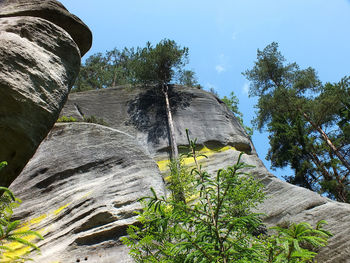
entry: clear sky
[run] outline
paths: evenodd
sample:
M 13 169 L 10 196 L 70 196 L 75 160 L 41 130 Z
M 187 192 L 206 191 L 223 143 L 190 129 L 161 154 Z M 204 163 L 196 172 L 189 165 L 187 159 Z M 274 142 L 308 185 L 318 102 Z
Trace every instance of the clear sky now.
M 188 47 L 190 52 L 190 61 L 189 68 L 196 72 L 200 84 L 207 89 L 213 87 L 222 97 L 234 91 L 240 101 L 240 110 L 243 114 L 245 123 L 249 125 L 254 116 L 256 99 L 247 97 L 249 84 L 241 73 L 253 66 L 258 48 L 262 49 L 273 41 L 278 42 L 282 53 L 289 62 L 296 62 L 303 68 L 310 66 L 316 69 L 322 82 L 336 82 L 346 75 L 350 75 L 350 0 L 208 0 L 61 0 L 66 8 L 85 22 L 93 32 L 93 47 L 84 58 L 92 54 L 116 48 L 143 46 L 148 41 L 154 44 L 165 38 L 175 40 L 179 45 Z M 253 141 L 260 157 L 269 169 L 270 164 L 264 160 L 269 147 L 266 133 L 254 131 Z M 290 174 L 288 170 L 279 170 L 273 173 L 279 176 Z

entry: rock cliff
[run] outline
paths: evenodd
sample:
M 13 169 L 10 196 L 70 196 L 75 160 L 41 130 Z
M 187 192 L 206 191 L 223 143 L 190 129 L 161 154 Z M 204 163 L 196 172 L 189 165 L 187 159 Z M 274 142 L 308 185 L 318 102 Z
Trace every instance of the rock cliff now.
M 61 114 L 81 119 L 92 116 L 103 119 L 109 127 L 88 123 L 76 122 L 64 124 L 56 124 L 39 148 L 20 176 L 15 180 L 11 187 L 24 201 L 18 212 L 18 216 L 26 217 L 30 225 L 44 234 L 45 240 L 39 243 L 43 254 L 33 257 L 38 262 L 131 262 L 126 249 L 119 241 L 119 237 L 125 234 L 126 226 L 137 222 L 133 211 L 139 209 L 137 198 L 148 194 L 150 185 L 154 187 L 159 194 L 164 193 L 162 174 L 166 173 L 169 148 L 168 132 L 162 99 L 153 88 L 139 88 L 118 87 L 108 89 L 71 94 Z M 197 137 L 201 152 L 205 153 L 209 158 L 202 163 L 210 173 L 233 164 L 241 150 L 245 152 L 244 161 L 256 166 L 250 172 L 265 184 L 268 197 L 265 202 L 259 209 L 266 214 L 265 221 L 268 225 L 286 221 L 306 221 L 313 224 L 322 218 L 329 222 L 328 228 L 334 235 L 329 245 L 321 251 L 318 262 L 336 263 L 349 262 L 350 234 L 350 205 L 335 202 L 310 191 L 281 181 L 268 172 L 256 154 L 250 141 L 233 115 L 221 101 L 211 94 L 201 90 L 176 86 L 171 88 L 170 97 L 176 129 L 176 136 L 179 144 L 186 144 L 185 128 L 189 128 L 193 137 Z
M 92 39 L 90 30 L 76 17 L 68 12 L 59 2 L 52 0 L 0 0 L 0 7 L 0 104 L 0 161 L 6 161 L 10 164 L 0 172 L 0 185 L 7 186 L 17 177 L 54 124 L 67 98 L 70 89 L 79 71 L 81 55 L 85 54 L 91 45 Z

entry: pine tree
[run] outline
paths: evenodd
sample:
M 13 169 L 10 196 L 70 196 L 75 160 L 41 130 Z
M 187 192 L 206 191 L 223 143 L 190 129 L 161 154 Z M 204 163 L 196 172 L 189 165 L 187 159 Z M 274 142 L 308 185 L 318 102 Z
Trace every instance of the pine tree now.
M 250 90 L 250 95 L 259 97 L 257 106 L 258 112 L 253 124 L 260 130 L 266 128 L 269 133 L 270 147 L 267 157 L 272 163 L 272 167 L 284 167 L 288 165 L 295 171 L 294 176 L 288 177 L 288 181 L 328 195 L 330 197 L 343 202 L 350 202 L 349 177 L 350 173 L 349 152 L 349 140 L 346 139 L 349 120 L 346 116 L 348 103 L 350 96 L 348 78 L 344 78 L 341 82 L 334 84 L 327 83 L 323 85 L 318 78 L 314 68 L 301 69 L 296 63 L 288 63 L 279 51 L 277 43 L 271 43 L 263 51 L 257 50 L 257 60 L 253 68 L 243 73 L 251 83 Z
M 188 63 L 188 48 L 182 48 L 176 44 L 176 41 L 165 39 L 161 41 L 154 47 L 148 42 L 145 48 L 138 48 L 132 66 L 133 75 L 135 79 L 135 82 L 142 83 L 146 85 L 155 85 L 160 90 L 164 97 L 169 129 L 172 153 L 172 159 L 177 159 L 179 158 L 174 125 L 168 94 L 169 88 L 169 83 L 173 80 L 177 73 L 182 71 L 183 67 Z

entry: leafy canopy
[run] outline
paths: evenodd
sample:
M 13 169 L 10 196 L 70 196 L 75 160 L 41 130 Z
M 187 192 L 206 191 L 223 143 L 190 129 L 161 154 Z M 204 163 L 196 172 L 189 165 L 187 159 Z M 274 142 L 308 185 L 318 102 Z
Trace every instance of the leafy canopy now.
M 176 44 L 176 42 L 172 40 L 165 39 L 160 41 L 154 48 L 149 41 L 144 48 L 138 48 L 135 55 L 135 59 L 132 63 L 132 68 L 134 76 L 136 82 L 140 82 L 144 84 L 157 84 L 164 85 L 169 83 L 175 77 L 176 73 L 181 71 L 181 70 L 188 62 L 188 48 L 182 48 Z
M 184 67 L 188 62 L 188 48 L 182 48 L 172 40 L 164 39 L 154 46 L 149 41 L 145 47 L 129 48 L 125 48 L 121 51 L 115 48 L 111 51 L 107 51 L 105 54 L 97 53 L 89 57 L 81 67 L 81 69 L 72 91 L 81 91 L 97 89 L 129 84 L 133 85 L 138 84 L 151 84 L 168 83 L 172 81 L 182 85 L 201 88 L 197 81 L 195 74 L 192 70 L 185 69 Z
M 350 160 L 349 133 L 349 103 L 350 99 L 349 78 L 345 78 L 338 83 L 330 83 L 322 84 L 313 68 L 302 69 L 295 63 L 287 63 L 286 60 L 278 49 L 278 44 L 273 42 L 262 50 L 257 52 L 257 58 L 252 69 L 248 70 L 243 73 L 250 82 L 250 96 L 258 96 L 257 113 L 254 123 L 255 128 L 261 130 L 265 128 L 269 133 L 270 148 L 266 158 L 271 161 L 273 168 L 290 166 L 294 171 L 294 175 L 286 177 L 287 181 L 327 195 L 339 201 L 350 202 L 350 189 L 349 185 L 350 163 L 346 160 Z

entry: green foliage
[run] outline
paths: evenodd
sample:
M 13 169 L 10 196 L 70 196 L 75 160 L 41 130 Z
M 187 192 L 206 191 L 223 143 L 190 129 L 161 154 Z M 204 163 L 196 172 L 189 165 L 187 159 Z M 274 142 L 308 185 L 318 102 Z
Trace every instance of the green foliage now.
M 239 106 L 238 108 L 239 103 L 239 99 L 238 98 L 232 90 L 229 97 L 225 96 L 222 99 L 221 97 L 221 101 L 225 103 L 229 110 L 233 113 L 240 123 L 241 125 L 244 129 L 249 137 L 251 137 L 253 134 L 253 128 L 246 126 L 243 122 L 243 115 L 239 110 Z M 208 90 L 208 91 L 214 95 L 219 98 L 219 95 L 216 90 L 212 87 Z
M 190 87 L 194 87 L 201 88 L 201 86 L 199 84 L 194 72 L 191 70 L 181 70 L 179 73 L 178 79 L 178 83 L 181 85 L 187 86 Z
M 130 248 L 130 253 L 136 262 L 176 262 L 180 263 L 187 262 L 191 263 L 198 262 L 207 263 L 218 262 L 272 262 L 276 263 L 293 262 L 310 262 L 317 253 L 312 251 L 317 247 L 325 246 L 330 233 L 322 229 L 322 221 L 314 230 L 307 223 L 295 224 L 286 229 L 274 227 L 277 235 L 266 236 L 260 215 L 252 211 L 264 200 L 263 185 L 255 180 L 245 171 L 251 167 L 241 161 L 242 153 L 238 158 L 236 164 L 226 169 L 220 169 L 214 178 L 204 171 L 198 161 L 198 156 L 196 152 L 196 140 L 190 140 L 187 132 L 190 145 L 190 152 L 185 156 L 194 158 L 195 166 L 189 174 L 179 175 L 171 184 L 170 189 L 172 194 L 169 198 L 159 197 L 152 188 L 152 196 L 141 199 L 144 206 L 143 211 L 138 213 L 141 226 L 131 226 L 128 230 L 129 237 L 123 238 L 123 242 Z M 178 198 L 180 190 L 184 196 L 195 195 L 196 198 L 186 198 L 186 203 L 182 198 Z M 175 167 L 172 178 L 175 171 L 179 171 L 179 166 L 175 162 L 170 165 Z M 171 185 L 181 183 L 180 187 Z
M 109 126 L 109 124 L 102 118 L 94 117 L 96 116 L 92 115 L 87 117 L 84 116 L 84 122 L 90 123 L 101 124 L 99 125 Z
M 176 159 L 171 160 L 169 164 L 170 174 L 168 182 L 168 189 L 170 190 L 172 198 L 176 201 L 180 201 L 185 202 L 191 199 L 194 192 L 195 187 L 193 184 L 194 179 L 194 175 L 190 173 L 186 167 L 182 165 L 183 159 L 183 155 L 178 160 L 174 160 Z
M 251 137 L 253 134 L 253 130 L 252 128 L 245 125 L 244 126 L 243 119 L 243 115 L 239 110 L 238 106 L 239 104 L 239 100 L 237 96 L 235 95 L 233 91 L 232 90 L 229 97 L 225 96 L 222 98 L 221 99 L 234 114 L 239 121 L 242 126 L 245 130 L 249 137 Z
M 60 116 L 62 117 L 58 118 L 57 122 L 76 122 L 79 121 L 75 118 L 70 116 L 71 117 L 64 116 Z
M 145 225 L 143 229 L 134 226 L 129 229 L 130 238 L 124 240 L 127 245 L 131 247 L 131 253 L 137 262 L 223 262 L 231 262 L 245 259 L 253 261 L 258 258 L 251 246 L 255 238 L 252 234 L 253 230 L 257 230 L 261 223 L 259 215 L 250 211 L 258 203 L 262 201 L 263 195 L 261 185 L 245 174 L 242 170 L 248 166 L 238 161 L 234 166 L 218 171 L 217 176 L 213 179 L 197 165 L 191 172 L 197 177 L 192 183 L 199 191 L 199 198 L 187 204 L 172 198 L 158 197 L 152 189 L 153 196 L 148 199 L 147 206 L 144 212 L 140 216 L 140 222 Z M 197 159 L 196 153 L 193 159 Z
M 96 116 L 92 115 L 87 117 L 85 116 L 84 115 L 83 122 L 92 123 L 98 124 L 106 126 L 109 126 L 107 122 L 102 118 L 94 117 Z M 58 122 L 78 122 L 80 121 L 75 118 L 70 116 L 70 117 L 65 116 L 61 116 L 57 121 Z
M 20 256 L 16 256 L 6 255 L 5 251 L 6 252 L 11 252 L 15 250 L 9 244 L 15 242 L 22 244 L 25 248 L 26 247 L 36 250 L 40 249 L 32 242 L 28 241 L 27 236 L 34 236 L 39 239 L 43 239 L 43 237 L 38 233 L 34 231 L 21 229 L 22 224 L 21 224 L 20 220 L 12 220 L 13 209 L 19 206 L 21 202 L 8 188 L 4 187 L 0 187 L 1 194 L 0 201 L 0 262 L 24 262 L 24 260 L 28 260 L 27 255 L 30 251 L 24 255 Z M 8 164 L 5 162 L 0 162 L 0 169 Z
M 293 223 L 287 227 L 272 227 L 271 229 L 278 233 L 268 237 L 269 242 L 268 247 L 268 262 L 284 263 L 285 262 L 314 262 L 313 260 L 317 253 L 318 248 L 326 246 L 328 238 L 333 235 L 328 231 L 323 229 L 323 225 L 327 224 L 323 219 L 317 223 L 314 229 L 309 223 L 298 223 L 300 224 Z
M 149 41 L 144 48 L 138 48 L 135 54 L 135 58 L 131 64 L 134 80 L 134 82 L 149 85 L 160 85 L 162 86 L 168 84 L 174 77 L 182 72 L 183 68 L 188 62 L 188 48 L 182 48 L 172 40 L 165 39 L 160 41 L 154 48 Z
M 239 100 L 237 96 L 235 95 L 233 91 L 230 93 L 230 97 L 225 96 L 222 98 L 221 99 L 233 113 L 235 113 L 237 117 L 243 118 L 243 114 L 239 111 L 238 104 L 239 106 Z
M 115 48 L 114 50 L 108 51 L 104 54 L 100 53 L 95 54 L 90 56 L 81 67 L 79 75 L 73 88 L 71 92 L 76 92 L 89 90 L 100 89 L 108 87 L 130 83 L 130 79 L 129 64 L 133 60 L 134 50 L 125 48 L 121 51 Z
M 180 48 L 173 40 L 164 39 L 154 47 L 148 42 L 144 48 L 139 47 L 135 48 L 125 48 L 121 51 L 115 48 L 111 51 L 107 51 L 105 54 L 99 53 L 90 56 L 81 67 L 79 75 L 73 88 L 72 92 L 100 89 L 119 85 L 132 84 L 152 84 L 167 83 L 174 81 L 182 85 L 193 87 L 200 87 L 193 71 L 183 69 L 188 60 L 188 48 Z
M 333 84 L 327 83 L 323 85 L 318 78 L 313 68 L 302 69 L 295 63 L 288 63 L 278 50 L 278 44 L 274 42 L 266 47 L 263 51 L 257 50 L 257 60 L 253 68 L 243 73 L 251 83 L 250 94 L 259 98 L 256 108 L 258 109 L 254 124 L 255 128 L 261 130 L 265 127 L 269 133 L 270 147 L 266 158 L 271 161 L 273 168 L 290 166 L 294 171 L 294 175 L 286 178 L 290 182 L 327 195 L 339 201 L 350 202 L 350 192 L 349 183 L 350 165 L 348 161 L 350 157 L 349 139 L 348 135 L 350 119 L 348 117 L 350 94 L 349 78 L 344 78 L 341 82 Z

